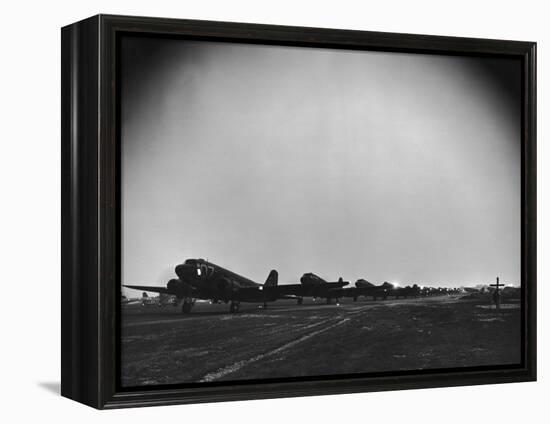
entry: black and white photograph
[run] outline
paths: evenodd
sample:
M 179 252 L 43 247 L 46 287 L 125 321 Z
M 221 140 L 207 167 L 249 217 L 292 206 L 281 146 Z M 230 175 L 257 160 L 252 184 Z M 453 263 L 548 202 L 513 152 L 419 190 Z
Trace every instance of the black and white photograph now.
M 448 370 L 519 367 L 524 361 L 522 337 L 522 62 L 518 58 L 296 46 L 129 34 L 121 37 L 119 62 L 120 134 L 120 385 L 126 389 L 175 385 L 257 381 Z
M 142 0 L 22 1 L 3 2 L 2 45 L 2 277 L 2 422 L 10 423 L 145 424 L 157 423 L 244 424 L 341 424 L 367 422 L 390 424 L 514 424 L 546 422 L 550 375 L 544 351 L 549 345 L 548 262 L 550 227 L 542 217 L 549 216 L 550 146 L 547 119 L 550 103 L 550 28 L 544 2 L 401 0 L 374 2 L 307 0 L 224 0 L 148 1 Z

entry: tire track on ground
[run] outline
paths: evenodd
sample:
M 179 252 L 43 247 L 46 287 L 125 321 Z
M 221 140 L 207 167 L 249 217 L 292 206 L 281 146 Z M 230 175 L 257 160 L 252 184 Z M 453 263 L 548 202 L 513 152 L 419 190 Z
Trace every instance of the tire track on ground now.
M 199 382 L 212 382 L 235 372 L 248 365 L 271 357 L 291 348 L 315 336 L 324 332 L 330 330 L 343 324 L 350 320 L 352 318 L 345 318 L 337 322 L 305 335 L 297 339 L 293 340 L 267 352 L 259 354 L 251 358 L 239 361 L 209 373 L 199 379 Z M 331 321 L 330 319 L 323 323 Z

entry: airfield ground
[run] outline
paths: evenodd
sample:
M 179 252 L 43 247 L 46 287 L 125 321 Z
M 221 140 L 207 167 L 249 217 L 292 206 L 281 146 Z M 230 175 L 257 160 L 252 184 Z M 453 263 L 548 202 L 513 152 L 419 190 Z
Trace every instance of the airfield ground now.
M 147 385 L 320 375 L 492 365 L 516 364 L 520 362 L 520 316 L 519 301 L 510 301 L 498 312 L 479 300 L 461 300 L 459 296 L 379 301 L 346 299 L 337 306 L 306 300 L 300 307 L 293 301 L 271 302 L 265 310 L 256 304 L 241 304 L 241 313 L 228 314 L 228 304 L 197 303 L 190 315 L 181 315 L 178 308 L 134 305 L 123 305 L 122 311 L 121 347 L 122 383 L 124 387 Z

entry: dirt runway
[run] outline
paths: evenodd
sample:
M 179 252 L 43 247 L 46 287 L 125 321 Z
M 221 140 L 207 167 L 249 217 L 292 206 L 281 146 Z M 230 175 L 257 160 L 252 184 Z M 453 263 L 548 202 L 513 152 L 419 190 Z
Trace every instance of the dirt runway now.
M 520 360 L 520 311 L 516 304 L 497 312 L 482 304 L 462 300 L 458 297 L 444 297 L 377 301 L 358 301 L 346 300 L 338 305 L 328 305 L 307 300 L 300 306 L 293 301 L 281 301 L 269 304 L 266 310 L 255 304 L 241 304 L 241 313 L 227 314 L 228 306 L 197 303 L 190 315 L 181 315 L 175 307 L 128 305 L 122 307 L 121 355 L 122 373 L 121 380 L 124 387 L 146 385 L 303 376 L 492 365 L 517 364 Z

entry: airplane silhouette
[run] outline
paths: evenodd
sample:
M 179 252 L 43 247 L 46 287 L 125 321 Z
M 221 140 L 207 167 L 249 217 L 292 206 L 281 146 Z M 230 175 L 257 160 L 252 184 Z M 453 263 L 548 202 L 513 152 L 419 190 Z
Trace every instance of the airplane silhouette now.
M 171 279 L 165 287 L 151 286 L 123 285 L 127 288 L 175 296 L 181 304 L 182 313 L 190 313 L 196 299 L 210 300 L 214 303 L 224 302 L 230 304 L 230 313 L 238 312 L 241 302 L 263 303 L 266 308 L 268 303 L 281 299 L 297 299 L 300 304 L 303 297 L 318 292 L 313 289 L 313 284 L 307 283 L 278 285 L 278 274 L 276 270 L 271 270 L 264 285 L 260 284 L 204 259 L 187 259 L 183 264 L 175 266 L 175 272 L 178 278 Z M 341 287 L 346 284 L 342 279 L 337 283 L 328 283 L 324 282 L 323 289 L 318 291 L 319 297 L 328 294 L 327 288 Z

